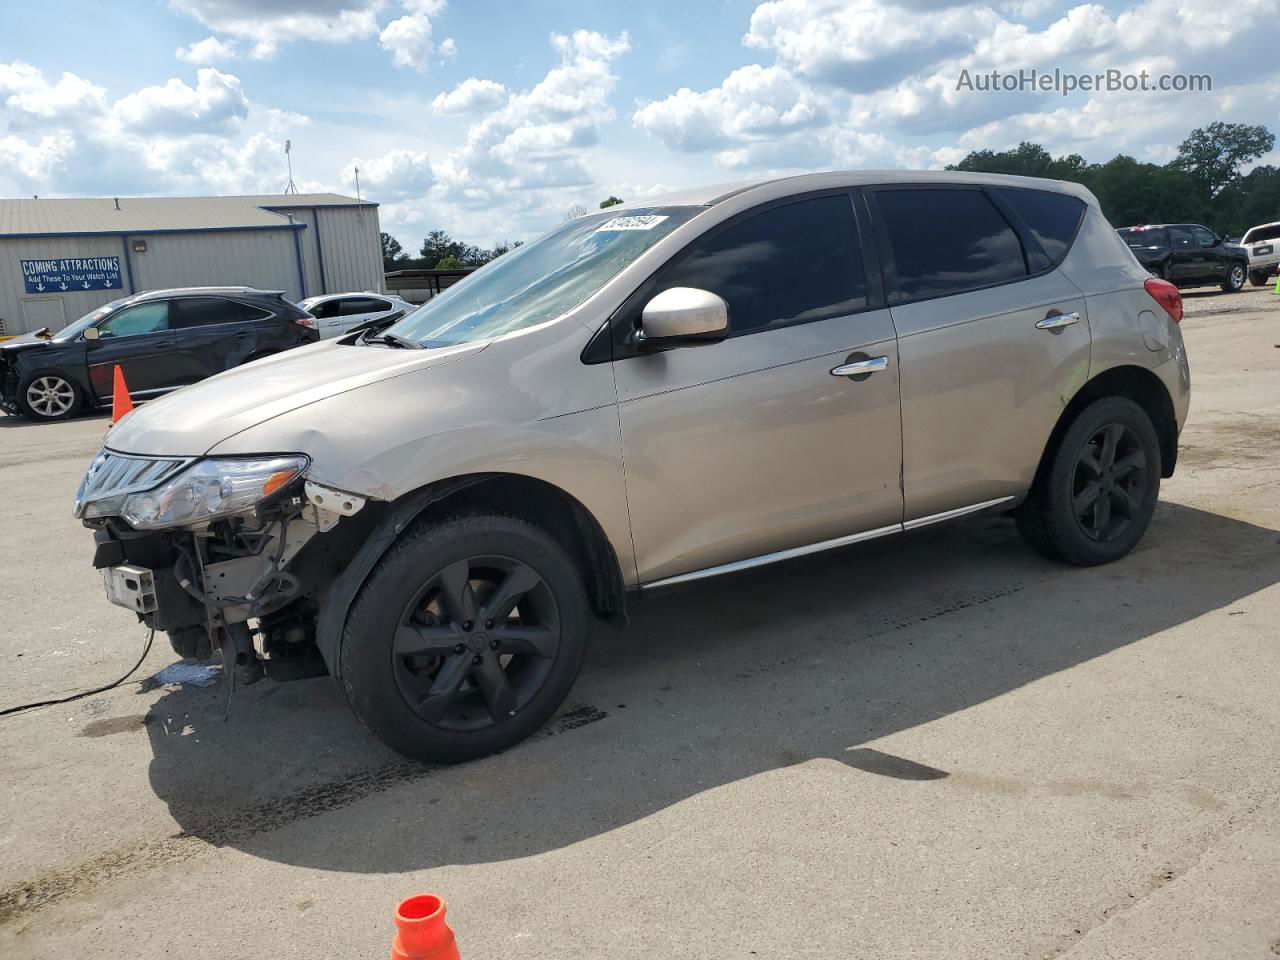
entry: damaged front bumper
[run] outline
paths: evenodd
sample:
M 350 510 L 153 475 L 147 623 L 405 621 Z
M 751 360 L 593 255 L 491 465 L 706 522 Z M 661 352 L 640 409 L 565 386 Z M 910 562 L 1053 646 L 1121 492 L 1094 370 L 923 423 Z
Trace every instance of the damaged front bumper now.
M 251 510 L 190 526 L 138 531 L 119 516 L 86 518 L 84 523 L 95 531 L 95 566 L 102 570 L 108 600 L 130 611 L 150 627 L 168 633 L 175 652 L 185 657 L 208 659 L 217 648 L 240 683 L 250 683 L 264 675 L 280 679 L 295 679 L 330 672 L 314 642 L 315 622 L 327 588 L 341 570 L 345 557 L 362 536 L 364 499 L 299 477 Z M 171 468 L 155 467 L 155 475 L 173 476 Z M 143 468 L 133 465 L 134 485 Z M 77 502 L 77 513 L 84 513 L 84 499 Z

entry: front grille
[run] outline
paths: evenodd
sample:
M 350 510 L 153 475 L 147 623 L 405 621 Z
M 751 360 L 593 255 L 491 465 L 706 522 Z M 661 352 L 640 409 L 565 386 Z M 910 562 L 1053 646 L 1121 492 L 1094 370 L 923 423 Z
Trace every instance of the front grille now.
M 74 516 L 81 517 L 87 504 L 105 499 L 143 491 L 153 488 L 192 462 L 196 458 L 160 458 L 126 455 L 103 448 L 94 458 L 77 492 L 74 507 Z

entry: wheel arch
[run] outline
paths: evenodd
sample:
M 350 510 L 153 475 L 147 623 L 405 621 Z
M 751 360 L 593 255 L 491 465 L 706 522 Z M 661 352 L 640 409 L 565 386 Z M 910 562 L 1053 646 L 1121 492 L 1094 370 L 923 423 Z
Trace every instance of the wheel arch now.
M 593 615 L 608 623 L 626 623 L 626 590 L 620 562 L 600 523 L 581 502 L 558 486 L 530 476 L 506 473 L 479 473 L 438 480 L 374 509 L 377 516 L 353 526 L 352 533 L 364 534 L 354 547 L 346 567 L 321 598 L 316 630 L 316 644 L 335 677 L 339 672 L 341 640 L 349 607 L 375 565 L 408 525 L 463 513 L 486 512 L 518 518 L 545 531 L 564 546 L 580 572 Z
M 1084 384 L 1063 410 L 1047 441 L 1038 466 L 1034 482 L 1038 486 L 1062 436 L 1082 409 L 1095 401 L 1110 396 L 1124 396 L 1141 406 L 1150 418 L 1159 438 L 1161 458 L 1161 473 L 1164 478 L 1172 477 L 1176 465 L 1178 450 L 1178 427 L 1172 399 L 1167 388 L 1157 375 L 1145 368 L 1134 365 L 1121 365 L 1102 371 Z

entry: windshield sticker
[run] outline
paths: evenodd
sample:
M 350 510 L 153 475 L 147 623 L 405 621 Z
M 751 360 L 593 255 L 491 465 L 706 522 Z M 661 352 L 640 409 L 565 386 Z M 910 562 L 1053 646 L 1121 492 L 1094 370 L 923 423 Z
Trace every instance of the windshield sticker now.
M 646 231 L 651 229 L 667 219 L 668 215 L 638 215 L 634 216 L 625 216 L 612 218 L 597 228 L 596 233 L 618 231 Z

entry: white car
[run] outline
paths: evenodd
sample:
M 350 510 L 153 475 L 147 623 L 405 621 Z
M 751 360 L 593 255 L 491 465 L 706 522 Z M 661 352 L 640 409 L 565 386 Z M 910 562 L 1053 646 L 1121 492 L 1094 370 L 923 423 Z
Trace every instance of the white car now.
M 315 318 L 318 331 L 322 338 L 331 338 L 339 336 L 367 321 L 380 319 L 402 311 L 407 314 L 417 309 L 416 305 L 393 295 L 380 294 L 366 291 L 323 295 L 305 299 L 299 302 L 298 306 Z
M 1276 273 L 1280 258 L 1280 221 L 1251 227 L 1243 236 L 1240 244 L 1248 250 L 1250 282 L 1255 286 L 1263 286 L 1268 282 L 1268 278 Z

